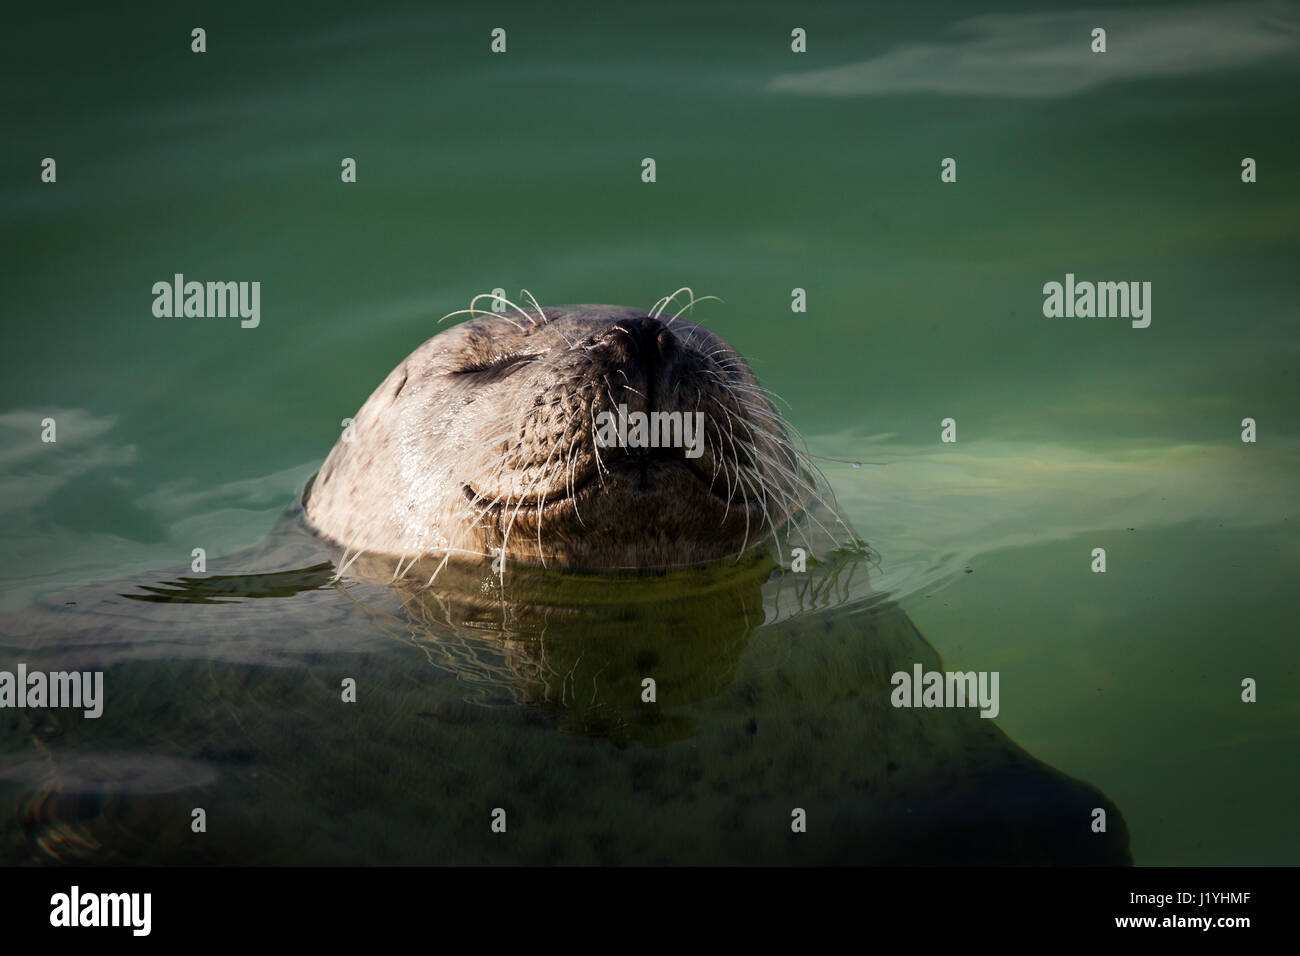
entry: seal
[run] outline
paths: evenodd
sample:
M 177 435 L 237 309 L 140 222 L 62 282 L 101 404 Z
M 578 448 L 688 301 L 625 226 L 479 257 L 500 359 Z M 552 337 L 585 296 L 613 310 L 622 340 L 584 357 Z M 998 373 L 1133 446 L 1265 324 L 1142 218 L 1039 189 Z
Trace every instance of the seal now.
M 684 319 L 661 316 L 662 302 L 653 310 L 604 305 L 541 306 L 498 314 L 469 308 L 477 317 L 430 338 L 401 362 L 374 391 L 331 451 L 311 487 L 305 510 L 309 523 L 323 538 L 357 552 L 409 560 L 502 557 L 508 562 L 571 569 L 648 569 L 698 565 L 738 556 L 761 544 L 815 501 L 829 501 L 829 490 L 805 455 L 796 452 L 789 428 L 743 358 L 715 332 Z

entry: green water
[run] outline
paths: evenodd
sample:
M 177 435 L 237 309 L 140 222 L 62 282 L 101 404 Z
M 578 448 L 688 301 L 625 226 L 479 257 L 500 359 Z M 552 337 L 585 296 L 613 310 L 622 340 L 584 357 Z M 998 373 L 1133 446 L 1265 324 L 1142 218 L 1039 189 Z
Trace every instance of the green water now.
M 1000 671 L 1002 730 L 1037 758 L 1099 788 L 1124 811 L 1137 864 L 1296 863 L 1300 661 L 1289 602 L 1300 566 L 1296 532 L 1298 241 L 1296 4 L 1118 7 L 1096 14 L 1111 38 L 1097 81 L 1059 90 L 1094 66 L 1009 65 L 1060 34 L 1087 49 L 1087 28 L 1045 6 L 1000 6 L 1001 55 L 986 57 L 968 4 L 900 7 L 663 4 L 596 13 L 568 3 L 470 9 L 321 5 L 303 13 L 235 3 L 207 12 L 23 9 L 6 27 L 0 193 L 7 298 L 0 393 L 0 595 L 7 668 L 31 645 L 23 613 L 39 596 L 186 565 L 195 546 L 216 558 L 260 543 L 374 386 L 448 314 L 482 291 L 527 288 L 542 301 L 647 305 L 682 285 L 719 297 L 693 313 L 743 352 L 817 454 L 886 465 L 825 465 L 845 512 L 881 556 L 871 583 L 892 594 L 950 668 Z M 151 286 L 180 272 L 193 279 L 261 281 L 262 323 L 153 317 Z M 1042 316 L 1042 286 L 1070 272 L 1082 279 L 1151 281 L 1153 322 Z M 909 75 L 896 51 L 919 43 L 974 47 L 952 88 Z M 783 78 L 865 61 L 882 64 L 859 91 L 830 96 Z M 809 53 L 790 53 L 791 27 L 808 29 Z M 191 27 L 207 28 L 208 53 L 189 52 Z M 494 26 L 508 29 L 508 53 L 488 53 Z M 296 596 L 277 606 L 277 634 L 296 612 Z M 1258 183 L 1240 182 L 1243 156 L 1258 160 Z M 340 183 L 341 158 L 357 159 L 357 183 Z M 957 158 L 958 182 L 940 183 L 942 158 Z M 1240 702 L 1242 678 L 1258 680 L 1258 703 Z M 958 443 L 940 442 L 940 420 L 956 419 Z M 1155 67 L 1151 44 L 1185 51 Z M 790 312 L 794 287 L 807 289 L 808 312 Z M 57 159 L 57 183 L 39 180 L 45 156 Z M 57 420 L 57 443 L 40 442 L 43 418 Z M 1095 547 L 1107 549 L 1107 573 L 1089 571 Z M 1239 440 L 1244 417 L 1258 422 L 1258 442 Z M 642 158 L 657 160 L 657 182 L 641 182 Z

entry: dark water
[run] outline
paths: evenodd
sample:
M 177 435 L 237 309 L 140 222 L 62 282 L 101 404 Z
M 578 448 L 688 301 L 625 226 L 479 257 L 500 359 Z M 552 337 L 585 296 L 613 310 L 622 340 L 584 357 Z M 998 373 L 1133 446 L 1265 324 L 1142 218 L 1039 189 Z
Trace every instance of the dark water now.
M 4 31 L 0 197 L 6 297 L 0 409 L 0 665 L 109 661 L 105 718 L 1 710 L 0 811 L 7 859 L 376 860 L 889 858 L 883 833 L 900 832 L 897 858 L 959 844 L 978 806 L 1013 807 L 1034 785 L 982 786 L 941 758 L 993 723 L 1036 758 L 1102 790 L 1124 814 L 1137 864 L 1295 863 L 1300 660 L 1295 642 L 1297 399 L 1297 5 L 1289 3 L 1072 7 L 1006 3 L 992 20 L 957 2 L 900 5 L 660 4 L 597 15 L 568 4 L 466 7 L 318 5 L 303 13 L 234 2 L 198 16 L 163 7 L 16 10 Z M 186 575 L 192 548 L 206 548 L 211 575 L 310 568 L 332 558 L 274 525 L 377 381 L 475 293 L 526 286 L 542 301 L 649 304 L 682 285 L 723 297 L 693 312 L 746 355 L 818 454 L 887 465 L 825 465 L 845 512 L 878 554 L 868 593 L 776 621 L 765 591 L 727 586 L 726 610 L 620 586 L 573 594 L 550 666 L 573 677 L 538 690 L 538 647 L 503 640 L 490 619 L 411 637 L 408 607 L 380 585 L 318 586 L 323 570 L 257 585 L 286 595 L 162 604 L 114 597 Z M 908 729 L 905 712 L 863 710 L 883 662 L 872 634 L 909 634 L 905 614 L 950 669 L 1000 671 L 998 720 Z M 261 324 L 153 317 L 151 286 L 175 275 L 263 283 Z M 1041 287 L 1070 271 L 1085 279 L 1152 281 L 1152 323 L 1043 317 Z M 674 675 L 653 720 L 636 702 L 649 644 Z M 491 839 L 488 811 L 509 809 L 511 848 Z M 939 781 L 966 781 L 950 812 L 931 802 Z M 1105 58 L 1085 53 L 1094 22 L 1110 29 Z M 905 805 L 929 807 L 930 830 L 907 831 Z M 209 809 L 208 840 L 189 838 L 192 807 Z M 789 812 L 807 807 L 810 832 L 791 843 Z M 358 704 L 337 703 L 343 676 L 358 678 Z M 508 29 L 508 54 L 487 52 L 491 27 Z M 808 29 L 808 53 L 790 53 L 791 27 Z M 939 183 L 939 160 L 958 159 L 958 182 Z M 208 53 L 189 52 L 191 28 L 208 29 Z M 339 182 L 341 158 L 357 158 L 357 183 Z M 1258 160 L 1258 183 L 1240 182 L 1244 156 Z M 939 421 L 952 416 L 959 442 L 939 442 Z M 808 290 L 808 312 L 790 312 L 792 288 Z M 983 740 L 973 749 L 997 763 L 1008 751 Z M 57 183 L 39 181 L 45 156 L 57 158 Z M 58 443 L 39 441 L 44 418 L 58 421 Z M 1258 421 L 1258 442 L 1239 441 L 1244 417 Z M 1240 701 L 1245 677 L 1259 681 L 1258 703 Z M 657 159 L 658 182 L 640 182 L 645 156 Z M 1088 570 L 1097 546 L 1109 554 L 1105 575 Z

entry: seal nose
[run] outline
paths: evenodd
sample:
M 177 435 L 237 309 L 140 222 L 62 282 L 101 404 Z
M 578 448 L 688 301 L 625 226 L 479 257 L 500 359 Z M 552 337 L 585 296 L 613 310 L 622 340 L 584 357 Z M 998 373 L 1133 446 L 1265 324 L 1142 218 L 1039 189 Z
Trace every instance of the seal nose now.
M 644 366 L 651 367 L 661 365 L 671 359 L 676 350 L 677 342 L 671 330 L 659 319 L 647 316 L 623 319 L 609 326 L 607 338 L 612 348 L 621 353 L 619 357 L 626 361 L 638 362 Z

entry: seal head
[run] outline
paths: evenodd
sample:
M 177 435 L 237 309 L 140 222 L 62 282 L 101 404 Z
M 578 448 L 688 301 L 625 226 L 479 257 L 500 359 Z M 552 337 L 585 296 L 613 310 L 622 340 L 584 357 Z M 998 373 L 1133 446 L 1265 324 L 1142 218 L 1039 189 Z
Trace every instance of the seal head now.
M 620 306 L 577 305 L 482 315 L 431 338 L 398 365 L 368 399 L 330 454 L 308 492 L 307 521 L 320 535 L 350 549 L 403 559 L 504 557 L 507 562 L 581 569 L 654 569 L 702 564 L 741 554 L 770 537 L 801 510 L 817 489 L 813 475 L 794 451 L 784 422 L 742 357 L 718 335 L 697 324 Z

